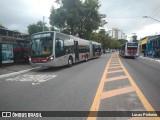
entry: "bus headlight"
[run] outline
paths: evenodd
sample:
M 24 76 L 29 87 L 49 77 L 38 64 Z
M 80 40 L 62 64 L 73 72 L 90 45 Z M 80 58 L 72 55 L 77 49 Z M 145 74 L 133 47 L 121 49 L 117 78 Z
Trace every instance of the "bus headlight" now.
M 29 61 L 31 61 L 31 57 L 29 57 Z
M 52 61 L 54 58 L 54 56 L 50 56 L 49 59 L 49 61 Z
M 55 58 L 52 56 L 51 55 L 50 60 L 53 60 Z

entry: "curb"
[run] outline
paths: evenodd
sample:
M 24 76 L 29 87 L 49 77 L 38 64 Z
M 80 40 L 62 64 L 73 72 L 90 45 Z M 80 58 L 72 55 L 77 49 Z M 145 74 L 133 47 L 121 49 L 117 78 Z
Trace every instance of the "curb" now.
M 0 78 L 8 77 L 11 76 L 16 75 L 30 71 L 36 69 L 40 67 L 35 67 L 37 68 L 33 68 L 20 71 L 16 72 L 8 73 L 9 74 L 0 75 Z
M 160 63 L 160 60 L 158 60 L 151 58 L 140 56 L 139 57 L 153 61 Z

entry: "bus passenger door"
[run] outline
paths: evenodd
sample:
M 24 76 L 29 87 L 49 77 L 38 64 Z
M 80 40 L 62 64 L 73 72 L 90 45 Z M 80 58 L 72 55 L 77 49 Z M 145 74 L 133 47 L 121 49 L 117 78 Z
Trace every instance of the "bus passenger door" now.
M 75 57 L 75 61 L 79 61 L 79 54 L 78 41 L 74 41 L 74 47 Z
M 93 46 L 93 59 L 95 56 L 95 45 L 93 44 L 92 48 Z
M 57 40 L 56 38 L 55 52 L 55 53 L 57 60 L 59 66 L 61 66 L 65 64 L 65 59 L 64 58 L 65 56 L 64 52 L 65 54 L 64 49 L 64 40 L 58 38 Z

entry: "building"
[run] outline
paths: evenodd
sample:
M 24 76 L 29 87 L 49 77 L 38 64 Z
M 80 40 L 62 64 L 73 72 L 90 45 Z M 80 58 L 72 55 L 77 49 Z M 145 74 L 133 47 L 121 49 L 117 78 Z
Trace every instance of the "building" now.
M 11 63 L 15 63 L 21 60 L 24 60 L 26 55 L 27 57 L 28 55 L 29 39 L 29 35 L 23 33 L 17 32 L 19 31 L 14 31 L 2 28 L 0 28 L 0 65 L 2 64 Z
M 144 51 L 146 55 L 152 57 L 160 57 L 160 35 L 154 35 L 152 36 L 147 36 L 141 39 L 140 42 L 140 53 L 144 53 Z
M 124 34 L 126 33 L 122 33 L 122 39 L 128 40 L 127 39 L 127 35 Z
M 127 35 L 126 37 L 125 33 L 123 33 L 123 31 L 116 28 L 112 28 L 114 29 L 108 31 L 109 36 L 113 38 L 118 40 L 119 39 L 127 39 Z

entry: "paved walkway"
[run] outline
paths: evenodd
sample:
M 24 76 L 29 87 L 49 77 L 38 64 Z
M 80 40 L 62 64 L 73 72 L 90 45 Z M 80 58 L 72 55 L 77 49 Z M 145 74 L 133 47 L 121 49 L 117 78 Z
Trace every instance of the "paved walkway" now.
M 34 69 L 37 69 L 37 66 L 36 68 L 32 68 L 29 64 L 9 64 L 11 65 L 7 64 L 9 65 L 4 65 L 0 67 L 0 78 L 2 78 L 16 75 L 30 71 Z
M 0 75 L 6 74 L 14 72 L 23 71 L 21 70 L 31 69 L 32 67 L 28 64 L 24 64 L 26 63 L 22 64 L 13 64 L 15 65 L 11 64 L 10 65 L 8 64 L 9 65 L 4 65 L 0 67 Z
M 151 60 L 157 62 L 159 62 L 160 64 L 160 58 L 157 58 L 145 57 L 141 55 L 140 56 L 141 58 Z

